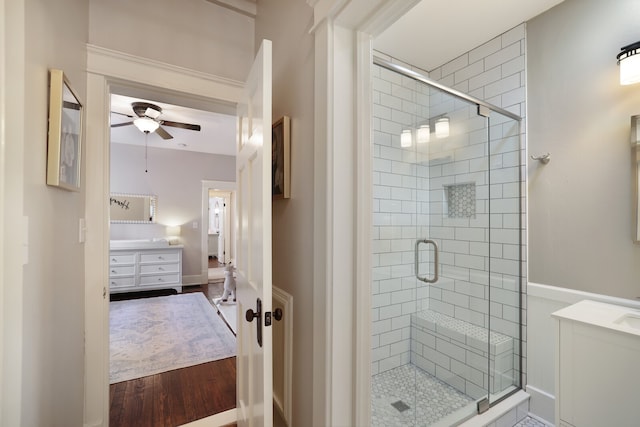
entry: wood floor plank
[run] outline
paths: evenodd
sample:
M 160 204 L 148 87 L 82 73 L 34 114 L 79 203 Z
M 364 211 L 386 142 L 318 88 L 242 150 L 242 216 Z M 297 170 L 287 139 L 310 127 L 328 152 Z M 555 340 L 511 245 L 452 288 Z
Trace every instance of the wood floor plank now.
M 236 357 L 229 358 L 175 370 L 110 385 L 110 401 L 109 426 L 114 427 L 173 427 L 187 423 L 234 408 L 236 404 Z M 222 289 L 220 284 L 199 286 L 183 289 L 183 292 L 203 292 L 208 299 L 221 294 Z

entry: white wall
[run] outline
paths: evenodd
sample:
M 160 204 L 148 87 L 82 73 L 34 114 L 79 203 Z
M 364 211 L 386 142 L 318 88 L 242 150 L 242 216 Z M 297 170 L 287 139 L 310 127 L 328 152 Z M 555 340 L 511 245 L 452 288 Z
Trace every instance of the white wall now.
M 64 0 L 55 4 L 30 0 L 16 0 L 2 13 L 8 51 L 2 50 L 7 69 L 5 92 L 8 111 L 2 113 L 7 133 L 5 155 L 8 208 L 4 230 L 11 230 L 3 236 L 4 275 L 12 280 L 5 282 L 2 313 L 5 331 L 3 342 L 3 401 L 2 424 L 30 426 L 83 425 L 84 291 L 84 247 L 78 240 L 78 224 L 84 209 L 84 186 L 81 192 L 70 192 L 46 186 L 48 91 L 48 68 L 63 69 L 82 102 L 86 99 L 86 42 L 88 38 L 88 4 L 79 0 Z M 27 264 L 22 268 L 24 254 L 28 254 Z M 81 178 L 83 183 L 85 175 L 83 166 Z
M 528 164 L 529 218 L 529 272 L 531 281 L 551 285 L 633 299 L 640 296 L 640 246 L 632 243 L 632 185 L 629 135 L 630 129 L 630 116 L 640 113 L 640 85 L 620 86 L 615 56 L 620 48 L 639 39 L 636 17 L 640 15 L 640 2 L 633 0 L 607 2 L 599 0 L 568 0 L 527 23 L 528 117 L 529 123 L 528 146 L 529 154 L 537 155 L 547 152 L 553 154 L 548 166 L 532 161 Z
M 308 33 L 313 17 L 311 8 L 304 1 L 270 0 L 259 2 L 256 23 L 256 47 L 264 37 L 273 41 L 273 115 L 274 121 L 284 115 L 291 116 L 291 199 L 276 200 L 273 204 L 273 284 L 293 296 L 294 305 L 293 338 L 293 417 L 292 426 L 312 426 L 312 385 L 313 357 L 313 280 L 313 219 L 314 215 L 313 194 L 314 111 L 313 106 L 314 73 L 313 36 Z
M 207 224 L 202 224 L 202 180 L 226 181 L 235 182 L 235 157 L 193 152 L 184 150 L 176 150 L 148 148 L 148 173 L 145 174 L 144 147 L 126 144 L 111 143 L 111 191 L 115 193 L 146 194 L 154 194 L 158 196 L 158 203 L 156 224 L 110 224 L 111 239 L 135 239 L 166 238 L 166 225 L 181 225 L 180 243 L 184 245 L 183 256 L 183 276 L 201 276 L 202 252 L 201 248 L 202 234 L 207 232 Z M 195 221 L 197 228 L 192 228 Z
M 114 0 L 110 1 L 90 0 L 90 29 L 89 42 L 103 47 L 208 73 L 241 81 L 245 80 L 252 62 L 254 44 L 254 24 L 253 19 L 213 4 L 204 0 L 142 0 L 133 2 L 126 0 Z

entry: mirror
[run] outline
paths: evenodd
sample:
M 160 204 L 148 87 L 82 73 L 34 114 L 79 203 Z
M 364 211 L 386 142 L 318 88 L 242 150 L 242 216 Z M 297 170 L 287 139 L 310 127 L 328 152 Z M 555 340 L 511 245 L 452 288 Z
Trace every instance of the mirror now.
M 634 217 L 634 222 L 633 239 L 634 243 L 640 243 L 640 115 L 631 116 L 631 136 L 633 173 L 632 171 L 633 182 L 632 184 L 634 203 L 633 201 Z
M 142 195 L 122 194 L 112 193 L 110 196 L 110 223 L 133 223 L 148 224 L 155 223 L 156 218 L 157 200 L 157 196 L 153 195 Z

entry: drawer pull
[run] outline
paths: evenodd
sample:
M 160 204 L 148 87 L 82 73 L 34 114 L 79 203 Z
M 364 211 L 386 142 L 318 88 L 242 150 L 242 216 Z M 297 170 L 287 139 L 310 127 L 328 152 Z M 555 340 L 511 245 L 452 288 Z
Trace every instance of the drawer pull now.
M 116 270 L 114 269 L 110 271 L 115 274 L 116 272 Z
M 118 260 L 116 258 L 112 258 L 112 262 L 116 262 Z
M 162 256 L 158 256 L 158 259 L 163 260 L 164 258 Z
M 165 270 L 161 267 L 158 267 L 159 272 L 160 271 L 164 271 Z
M 114 285 L 115 287 L 116 283 L 117 282 L 112 281 L 111 284 L 112 285 Z
M 158 281 L 163 281 L 163 279 L 162 278 L 158 278 Z

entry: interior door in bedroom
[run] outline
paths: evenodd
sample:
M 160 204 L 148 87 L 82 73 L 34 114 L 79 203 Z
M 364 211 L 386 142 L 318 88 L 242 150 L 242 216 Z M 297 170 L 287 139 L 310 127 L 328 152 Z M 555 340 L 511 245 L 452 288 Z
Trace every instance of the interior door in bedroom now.
M 238 144 L 236 160 L 237 208 L 237 241 L 236 252 L 238 329 L 237 340 L 237 408 L 238 426 L 256 427 L 260 426 L 271 427 L 273 423 L 272 336 L 272 304 L 271 167 L 271 127 L 272 43 L 264 39 L 246 83 L 242 100 L 238 105 Z

